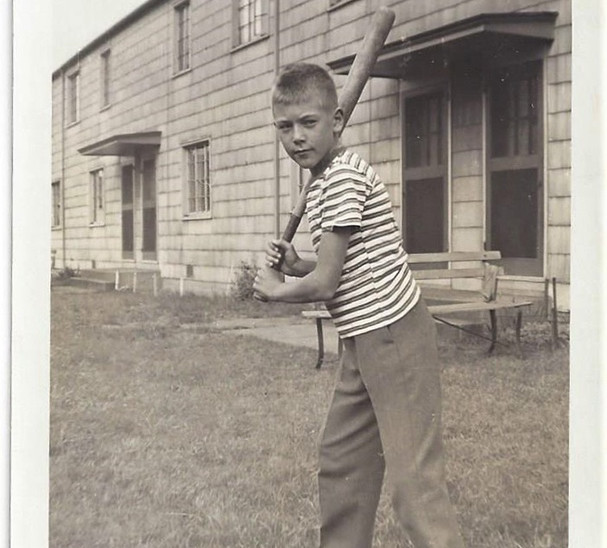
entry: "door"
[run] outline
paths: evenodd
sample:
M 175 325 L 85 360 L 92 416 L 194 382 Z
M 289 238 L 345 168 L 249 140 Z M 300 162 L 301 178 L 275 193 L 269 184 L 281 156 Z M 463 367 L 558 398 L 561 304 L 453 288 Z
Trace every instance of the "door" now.
M 142 256 L 144 260 L 157 260 L 157 228 L 156 193 L 156 173 L 155 158 L 149 158 L 142 161 L 142 243 Z
M 526 276 L 541 276 L 543 272 L 543 161 L 541 65 L 538 61 L 524 65 L 507 68 L 494 77 L 489 88 L 488 168 L 487 217 L 487 247 L 501 252 L 503 265 L 506 274 Z
M 134 170 L 133 166 L 123 166 L 122 171 L 122 259 L 134 259 L 135 241 L 133 207 L 134 202 L 133 198 L 134 194 L 133 190 L 133 174 Z
M 122 204 L 121 208 L 122 236 L 122 255 L 123 259 L 134 259 L 134 167 L 131 165 L 122 167 L 121 180 L 121 198 Z
M 404 109 L 404 135 L 403 198 L 403 233 L 406 250 L 410 253 L 439 252 L 447 250 L 447 208 L 446 159 L 446 114 L 445 97 L 442 90 L 406 98 Z

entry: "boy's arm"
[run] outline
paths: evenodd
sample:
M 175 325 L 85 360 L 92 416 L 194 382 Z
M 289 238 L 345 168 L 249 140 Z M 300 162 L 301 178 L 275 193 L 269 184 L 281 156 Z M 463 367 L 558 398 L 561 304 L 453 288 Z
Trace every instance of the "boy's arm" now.
M 296 281 L 287 283 L 281 282 L 272 276 L 268 276 L 266 271 L 261 270 L 255 281 L 254 291 L 267 300 L 297 303 L 325 301 L 332 298 L 338 286 L 342 271 L 351 232 L 351 228 L 345 227 L 336 227 L 333 231 L 322 234 L 318 252 L 318 258 L 316 264 L 310 261 L 302 261 L 308 266 L 313 266 L 313 270 Z

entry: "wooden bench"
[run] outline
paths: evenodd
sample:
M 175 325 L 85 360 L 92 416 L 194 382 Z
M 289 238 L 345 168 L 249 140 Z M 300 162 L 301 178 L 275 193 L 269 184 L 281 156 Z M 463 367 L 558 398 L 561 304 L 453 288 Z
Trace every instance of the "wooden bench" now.
M 488 311 L 491 324 L 491 344 L 487 353 L 492 353 L 498 341 L 497 310 L 516 310 L 515 338 L 518 355 L 523 357 L 520 339 L 523 309 L 532 305 L 532 301 L 497 297 L 497 287 L 500 268 L 489 262 L 501 259 L 500 251 L 480 251 L 478 252 L 451 252 L 416 254 L 410 254 L 408 261 L 421 288 L 423 297 L 428 303 L 428 308 L 435 321 L 454 327 L 483 338 L 488 338 L 443 318 L 447 315 Z M 324 305 L 315 304 L 313 309 L 303 311 L 302 316 L 316 321 L 318 344 L 318 355 L 316 368 L 320 368 L 324 359 L 324 339 L 322 322 L 331 318 Z M 477 288 L 467 289 L 456 289 L 452 287 L 452 280 L 476 280 L 473 284 Z M 341 340 L 338 352 L 341 352 Z

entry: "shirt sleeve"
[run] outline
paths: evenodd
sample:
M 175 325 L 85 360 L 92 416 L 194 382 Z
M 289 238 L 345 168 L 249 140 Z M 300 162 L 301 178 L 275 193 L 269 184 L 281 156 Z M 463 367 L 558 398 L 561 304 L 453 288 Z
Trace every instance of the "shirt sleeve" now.
M 331 231 L 338 227 L 349 227 L 360 228 L 362 224 L 362 215 L 367 194 L 366 180 L 363 175 L 353 168 L 346 165 L 337 165 L 327 174 L 323 188 L 323 200 L 321 228 L 323 232 Z

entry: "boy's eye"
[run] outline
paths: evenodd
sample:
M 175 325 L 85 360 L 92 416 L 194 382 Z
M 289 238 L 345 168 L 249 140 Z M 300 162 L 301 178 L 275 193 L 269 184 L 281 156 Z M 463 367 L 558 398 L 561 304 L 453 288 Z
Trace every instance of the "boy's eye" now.
M 275 123 L 275 126 L 278 130 L 283 132 L 288 130 L 291 129 L 292 125 L 288 123 Z
M 302 125 L 305 127 L 312 127 L 315 125 L 316 121 L 315 119 L 305 119 L 304 121 L 303 119 Z

